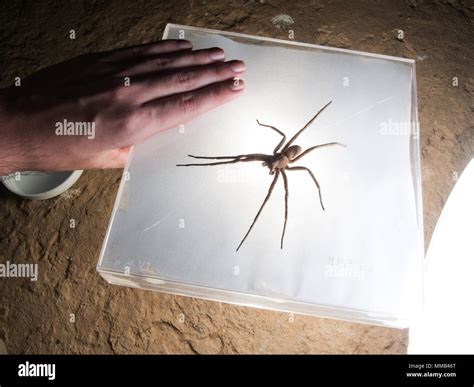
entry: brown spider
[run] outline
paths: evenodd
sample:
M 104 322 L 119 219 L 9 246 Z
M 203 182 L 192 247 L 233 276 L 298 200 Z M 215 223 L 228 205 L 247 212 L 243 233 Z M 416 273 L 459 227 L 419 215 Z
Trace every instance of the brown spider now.
M 262 124 L 257 120 L 258 125 L 270 128 L 277 132 L 283 137 L 274 150 L 272 155 L 262 154 L 257 153 L 232 156 L 222 156 L 212 157 L 188 155 L 190 157 L 198 159 L 209 159 L 213 160 L 226 159 L 231 159 L 228 161 L 216 162 L 212 163 L 180 164 L 176 166 L 208 166 L 255 161 L 263 161 L 263 166 L 268 167 L 270 171 L 270 175 L 275 175 L 264 200 L 252 223 L 244 237 L 236 249 L 238 251 L 254 226 L 264 207 L 271 195 L 281 173 L 283 178 L 285 193 L 285 213 L 284 224 L 281 239 L 281 249 L 283 249 L 283 243 L 286 227 L 288 215 L 288 199 L 289 195 L 288 186 L 288 179 L 285 171 L 307 171 L 315 183 L 318 190 L 320 203 L 323 210 L 325 210 L 322 199 L 320 185 L 312 172 L 309 168 L 302 166 L 298 166 L 290 167 L 289 164 L 297 161 L 310 152 L 318 148 L 338 145 L 346 147 L 345 145 L 337 142 L 327 143 L 313 146 L 303 151 L 301 147 L 297 145 L 292 145 L 297 138 L 318 116 L 333 101 L 330 101 L 311 118 L 304 127 L 300 130 L 285 144 L 286 138 L 285 134 L 281 131 L 273 126 Z

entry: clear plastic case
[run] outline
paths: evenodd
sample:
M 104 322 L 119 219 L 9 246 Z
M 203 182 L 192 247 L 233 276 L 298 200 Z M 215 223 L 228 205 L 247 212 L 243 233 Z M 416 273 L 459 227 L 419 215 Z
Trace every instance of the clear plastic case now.
M 246 63 L 246 89 L 241 97 L 186 124 L 160 133 L 134 148 L 125 168 L 97 269 L 106 280 L 112 283 L 250 306 L 403 328 L 419 310 L 422 298 L 423 232 L 415 67 L 413 60 L 225 32 L 168 24 L 163 38 L 184 38 L 192 41 L 195 49 L 217 46 L 225 49 L 228 59 L 243 59 Z M 317 149 L 303 157 L 297 164 L 311 169 L 320 183 L 325 212 L 321 207 L 316 186 L 306 171 L 288 171 L 288 219 L 283 250 L 279 244 L 284 220 L 284 184 L 280 179 L 254 227 L 240 249 L 236 251 L 265 197 L 273 178 L 260 161 L 201 167 L 178 167 L 177 164 L 206 161 L 189 159 L 188 154 L 211 156 L 257 153 L 271 154 L 281 137 L 269 128 L 259 126 L 256 121 L 277 127 L 290 139 L 322 106 L 333 101 L 295 142 L 304 149 L 314 145 L 336 141 L 348 146 Z

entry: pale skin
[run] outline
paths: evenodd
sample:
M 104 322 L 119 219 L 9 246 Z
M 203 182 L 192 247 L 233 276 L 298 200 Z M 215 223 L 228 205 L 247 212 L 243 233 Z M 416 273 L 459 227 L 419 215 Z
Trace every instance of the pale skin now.
M 218 48 L 193 51 L 191 42 L 184 40 L 166 40 L 107 52 L 86 54 L 42 70 L 22 80 L 20 88 L 14 85 L 0 90 L 0 175 L 23 171 L 52 171 L 88 169 L 123 168 L 131 146 L 142 142 L 158 132 L 179 126 L 206 112 L 240 96 L 244 88 L 242 77 L 245 71 L 245 63 L 239 60 L 225 61 L 225 52 Z M 85 136 L 58 136 L 55 132 L 55 123 L 66 119 L 71 122 L 95 122 L 95 139 L 89 139 Z M 131 80 L 126 87 L 126 78 Z

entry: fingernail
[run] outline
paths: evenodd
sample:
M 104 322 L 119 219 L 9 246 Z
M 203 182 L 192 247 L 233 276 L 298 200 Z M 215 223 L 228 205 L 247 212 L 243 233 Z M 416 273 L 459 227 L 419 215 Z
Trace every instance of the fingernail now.
M 190 48 L 192 47 L 192 43 L 190 41 L 186 40 L 181 40 L 178 42 L 178 46 L 181 48 Z
M 245 64 L 244 62 L 239 60 L 236 60 L 229 63 L 231 64 L 230 66 L 233 71 L 239 73 L 239 72 L 243 72 L 245 69 Z
M 209 56 L 211 59 L 212 60 L 216 61 L 225 59 L 225 53 L 222 49 L 218 48 L 215 48 L 210 51 Z
M 235 78 L 232 83 L 231 85 L 231 89 L 235 91 L 237 91 L 243 89 L 245 85 L 243 80 L 238 78 Z

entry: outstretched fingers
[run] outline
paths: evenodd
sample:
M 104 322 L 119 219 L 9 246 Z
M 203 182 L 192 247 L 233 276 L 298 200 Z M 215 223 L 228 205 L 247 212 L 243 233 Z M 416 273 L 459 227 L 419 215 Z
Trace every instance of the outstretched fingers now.
M 297 166 L 293 167 L 287 167 L 286 170 L 300 170 L 307 171 L 315 183 L 318 190 L 321 207 L 322 207 L 323 211 L 325 211 L 325 207 L 324 207 L 322 198 L 321 189 L 319 184 L 316 178 L 310 169 L 306 167 L 300 166 Z
M 279 176 L 280 171 L 277 169 L 275 172 L 275 176 L 270 186 L 267 194 L 262 204 L 253 221 L 250 227 L 242 240 L 238 246 L 236 250 L 237 251 L 238 251 L 248 236 L 250 232 L 255 224 L 263 209 L 265 205 L 269 199 L 272 193 Z
M 245 67 L 244 62 L 237 60 L 233 60 L 226 62 L 215 62 L 205 65 L 179 68 L 169 71 L 143 74 L 134 78 L 133 83 L 127 91 L 130 96 L 138 103 L 143 104 L 155 100 L 175 95 L 179 93 L 183 93 L 198 90 L 204 87 L 229 80 L 233 82 L 236 77 L 242 77 Z
M 180 51 L 150 56 L 138 61 L 126 62 L 118 75 L 123 76 L 134 76 L 152 73 L 162 71 L 167 71 L 185 68 L 195 66 L 201 66 L 223 61 L 225 58 L 225 54 L 222 49 L 215 47 L 214 48 L 204 49 L 191 51 L 191 50 Z
M 122 48 L 102 53 L 102 56 L 106 58 L 109 61 L 115 61 L 128 60 L 146 57 L 146 56 L 169 53 L 185 50 L 190 50 L 192 47 L 192 43 L 187 40 L 180 40 L 166 39 L 163 40 Z
M 218 83 L 196 90 L 179 94 L 149 102 L 142 106 L 141 111 L 146 117 L 150 118 L 154 125 L 147 125 L 140 137 L 147 138 L 154 134 L 158 131 L 174 127 L 187 122 L 203 113 L 215 108 L 240 96 L 244 88 L 244 83 L 242 79 L 230 80 Z

